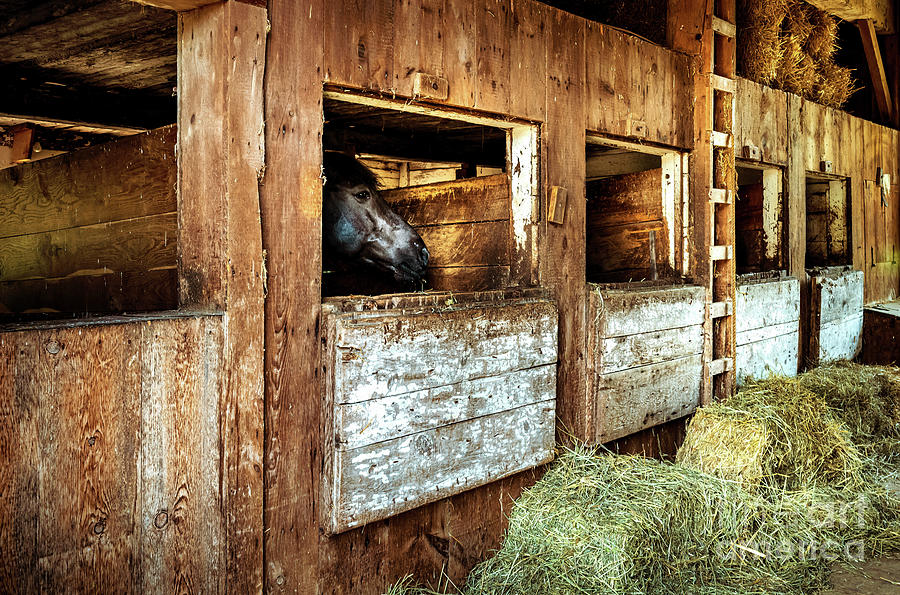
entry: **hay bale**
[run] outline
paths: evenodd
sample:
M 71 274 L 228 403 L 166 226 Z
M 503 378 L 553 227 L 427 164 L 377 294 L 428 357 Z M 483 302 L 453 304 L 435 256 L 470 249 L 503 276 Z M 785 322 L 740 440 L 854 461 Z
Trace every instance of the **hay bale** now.
M 815 10 L 808 16 L 811 27 L 807 37 L 805 48 L 807 53 L 815 60 L 821 63 L 831 62 L 837 49 L 838 24 L 836 19 L 822 10 Z
M 831 414 L 823 398 L 803 388 L 795 379 L 773 378 L 752 385 L 729 400 L 728 404 L 715 404 L 704 409 L 696 438 L 689 433 L 678 455 L 677 461 L 738 481 L 760 479 L 771 487 L 794 489 L 798 487 L 823 484 L 853 487 L 861 483 L 862 455 L 850 440 L 850 433 Z M 734 437 L 745 444 L 763 443 L 762 449 L 742 449 L 740 442 L 723 451 L 723 443 L 717 438 L 736 434 L 735 424 L 742 424 L 748 435 Z M 714 460 L 718 467 L 710 465 Z
M 779 42 L 781 27 L 787 12 L 787 0 L 744 0 L 738 4 L 738 60 L 743 76 L 763 84 L 770 84 L 775 78 L 781 58 L 781 48 Z
M 726 479 L 737 480 L 746 485 L 758 485 L 764 476 L 764 458 L 769 438 L 766 425 L 748 413 L 722 407 L 715 410 L 705 408 L 698 411 L 690 421 L 684 442 L 677 454 L 677 462 Z

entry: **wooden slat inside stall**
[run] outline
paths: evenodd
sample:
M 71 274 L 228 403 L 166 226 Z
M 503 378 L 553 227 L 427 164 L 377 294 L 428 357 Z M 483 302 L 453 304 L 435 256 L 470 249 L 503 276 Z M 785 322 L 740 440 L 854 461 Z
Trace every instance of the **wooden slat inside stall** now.
M 158 310 L 176 308 L 176 254 L 177 244 L 175 126 L 168 127 L 33 163 L 0 170 L 0 313 L 52 312 L 72 313 Z

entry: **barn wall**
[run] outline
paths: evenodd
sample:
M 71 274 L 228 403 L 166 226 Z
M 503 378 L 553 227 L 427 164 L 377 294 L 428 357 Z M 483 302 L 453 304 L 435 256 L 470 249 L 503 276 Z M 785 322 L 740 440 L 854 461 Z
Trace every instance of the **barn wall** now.
M 0 557 L 0 582 L 5 592 L 104 592 L 113 589 L 124 592 L 155 592 L 165 585 L 180 591 L 224 591 L 229 583 L 225 574 L 228 543 L 227 495 L 220 489 L 230 469 L 222 438 L 227 420 L 223 407 L 223 316 L 212 315 L 191 317 L 99 320 L 89 324 L 47 325 L 29 330 L 0 330 L 0 447 L 6 484 L 0 502 L 0 514 L 9 521 L 0 524 L 0 543 L 10 544 Z M 242 520 L 245 530 L 259 531 L 250 518 Z
M 271 590 L 376 593 L 407 572 L 434 581 L 444 567 L 455 582 L 499 540 L 508 502 L 535 479 L 531 471 L 332 537 L 312 538 L 319 533 L 317 506 L 321 452 L 320 373 L 306 367 L 318 358 L 320 286 L 319 222 L 322 83 L 355 91 L 378 91 L 406 99 L 414 94 L 417 75 L 432 75 L 447 80 L 447 98 L 426 103 L 522 118 L 540 123 L 542 197 L 555 185 L 566 190 L 569 198 L 562 223 L 547 223 L 542 200 L 540 223 L 527 244 L 539 259 L 538 282 L 549 288 L 560 309 L 558 407 L 561 428 L 586 440 L 594 429 L 595 401 L 586 393 L 586 323 L 584 168 L 585 130 L 684 149 L 692 146 L 690 59 L 601 25 L 596 25 L 530 0 L 399 0 L 312 2 L 298 8 L 288 1 L 270 1 L 266 91 L 267 168 L 263 185 L 264 246 L 268 252 L 267 347 L 267 491 L 266 582 Z M 298 478 L 296 469 L 310 470 Z
M 175 127 L 171 126 L 44 160 L 0 170 L 0 312 L 114 312 L 170 309 L 176 307 L 176 255 L 177 247 Z

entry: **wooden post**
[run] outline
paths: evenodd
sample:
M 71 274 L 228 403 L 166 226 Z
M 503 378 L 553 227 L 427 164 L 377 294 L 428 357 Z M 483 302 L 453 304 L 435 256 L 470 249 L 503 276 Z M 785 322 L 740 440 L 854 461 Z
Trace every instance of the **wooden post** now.
M 318 501 L 322 459 L 321 413 L 322 389 L 319 367 L 321 292 L 321 235 L 323 95 L 324 13 L 321 1 L 269 0 L 271 29 L 267 45 L 265 87 L 266 173 L 261 187 L 263 236 L 268 265 L 268 293 L 265 306 L 265 388 L 266 392 L 265 465 L 265 579 L 267 592 L 318 593 L 319 551 Z
M 221 369 L 222 383 L 218 418 L 225 543 L 223 556 L 226 590 L 233 592 L 258 592 L 262 590 L 263 492 L 262 449 L 263 423 L 263 301 L 264 268 L 260 227 L 258 179 L 263 167 L 263 107 L 262 84 L 266 30 L 266 9 L 230 0 L 180 14 L 178 32 L 178 133 L 179 267 L 181 307 L 224 310 L 225 336 Z
M 800 370 L 804 367 L 804 360 L 807 349 L 809 326 L 809 285 L 807 281 L 805 266 L 806 246 L 806 191 L 805 187 L 806 177 L 806 139 L 803 132 L 802 113 L 803 100 L 796 95 L 788 94 L 788 115 L 787 119 L 788 131 L 788 159 L 785 182 L 787 206 L 787 232 L 788 242 L 787 265 L 789 274 L 798 279 L 800 288 L 799 361 Z

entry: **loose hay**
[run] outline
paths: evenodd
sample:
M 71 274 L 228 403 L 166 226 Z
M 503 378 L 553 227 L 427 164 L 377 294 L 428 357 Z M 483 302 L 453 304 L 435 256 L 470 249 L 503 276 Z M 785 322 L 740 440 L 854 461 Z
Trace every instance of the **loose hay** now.
M 831 561 L 900 550 L 900 469 L 869 448 L 874 439 L 900 441 L 900 370 L 843 364 L 820 369 L 795 379 L 776 378 L 748 387 L 725 405 L 717 404 L 697 412 L 676 464 L 574 448 L 563 452 L 541 480 L 517 500 L 502 549 L 473 570 L 461 592 L 470 595 L 687 593 L 723 594 L 806 593 L 825 586 Z M 423 595 L 430 591 L 418 589 L 390 592 Z

